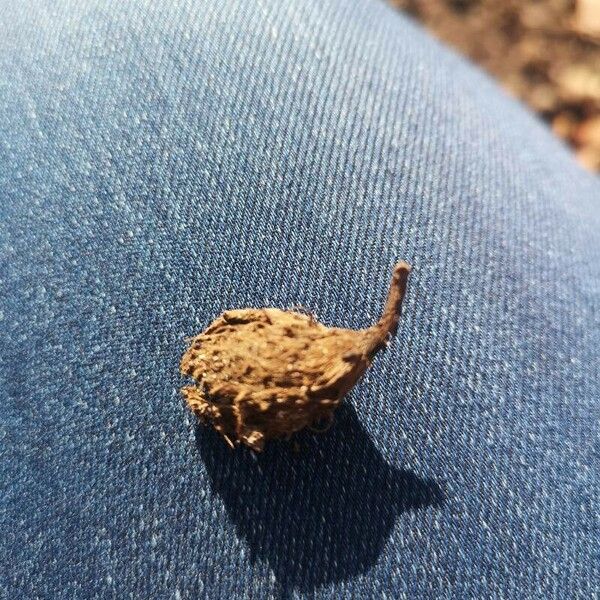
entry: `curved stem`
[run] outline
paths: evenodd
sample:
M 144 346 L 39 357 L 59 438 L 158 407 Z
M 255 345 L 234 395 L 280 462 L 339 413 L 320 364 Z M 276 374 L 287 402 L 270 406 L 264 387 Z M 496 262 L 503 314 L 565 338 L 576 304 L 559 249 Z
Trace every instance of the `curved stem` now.
M 373 355 L 384 346 L 389 335 L 394 335 L 396 332 L 401 313 L 401 307 L 406 292 L 408 277 L 412 268 L 406 262 L 402 261 L 395 266 L 386 301 L 381 317 L 377 323 L 370 328 L 374 332 L 369 345 L 369 354 Z
M 387 298 L 382 315 L 376 326 L 393 336 L 396 332 L 401 312 L 401 307 L 406 292 L 408 277 L 412 268 L 406 262 L 402 261 L 395 266 Z

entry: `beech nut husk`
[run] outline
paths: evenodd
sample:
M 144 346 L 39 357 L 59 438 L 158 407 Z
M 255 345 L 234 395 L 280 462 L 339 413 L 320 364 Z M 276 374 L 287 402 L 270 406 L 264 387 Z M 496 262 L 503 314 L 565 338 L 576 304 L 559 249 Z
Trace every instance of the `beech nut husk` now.
M 210 324 L 204 332 L 194 338 L 182 358 L 180 368 L 182 373 L 192 377 L 198 384 L 183 386 L 182 391 L 188 406 L 204 423 L 212 425 L 232 447 L 243 443 L 256 451 L 262 451 L 266 440 L 288 436 L 306 427 L 314 427 L 331 422 L 335 409 L 369 366 L 377 352 L 386 346 L 390 337 L 396 333 L 410 268 L 406 262 L 400 262 L 395 266 L 386 302 L 380 320 L 369 328 L 358 330 L 325 327 L 311 316 L 294 310 L 282 310 L 275 308 L 251 308 L 226 311 Z

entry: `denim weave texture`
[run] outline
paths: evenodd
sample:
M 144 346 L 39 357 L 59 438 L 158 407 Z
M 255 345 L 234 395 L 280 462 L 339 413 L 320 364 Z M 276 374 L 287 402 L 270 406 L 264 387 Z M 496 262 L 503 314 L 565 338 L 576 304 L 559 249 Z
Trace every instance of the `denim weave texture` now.
M 428 37 L 416 25 L 375 0 L 0 1 L 0 598 L 86 599 L 441 598 L 587 599 L 597 597 L 600 574 L 598 402 L 600 395 L 600 183 L 582 170 L 549 131 L 480 72 Z M 178 365 L 187 337 L 199 333 L 223 310 L 251 306 L 306 306 L 326 325 L 362 328 L 377 320 L 394 263 L 401 258 L 414 265 L 398 334 L 346 400 L 329 432 L 297 435 L 298 451 L 288 442 L 272 442 L 262 455 L 230 450 L 212 429 L 200 426 L 182 403 Z

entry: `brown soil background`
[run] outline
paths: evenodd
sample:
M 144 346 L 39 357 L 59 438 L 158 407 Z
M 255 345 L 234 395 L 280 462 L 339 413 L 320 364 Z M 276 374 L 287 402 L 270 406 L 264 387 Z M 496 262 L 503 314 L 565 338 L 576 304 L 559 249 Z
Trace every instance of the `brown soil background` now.
M 548 122 L 556 134 L 565 139 L 573 148 L 580 162 L 590 170 L 600 173 L 600 0 L 389 0 L 393 6 L 406 11 L 421 22 L 437 36 L 480 65 L 501 81 L 505 88 L 528 104 Z

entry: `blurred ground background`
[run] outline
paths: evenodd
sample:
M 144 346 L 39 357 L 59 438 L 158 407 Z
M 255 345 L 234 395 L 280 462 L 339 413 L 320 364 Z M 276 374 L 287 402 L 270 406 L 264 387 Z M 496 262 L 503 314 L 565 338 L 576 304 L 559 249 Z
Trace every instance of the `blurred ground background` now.
M 546 120 L 557 134 L 566 140 L 574 149 L 581 163 L 595 172 L 600 172 L 600 0 L 388 0 L 396 7 L 404 10 L 420 21 L 437 36 L 469 57 L 499 79 L 509 91 L 526 102 Z

